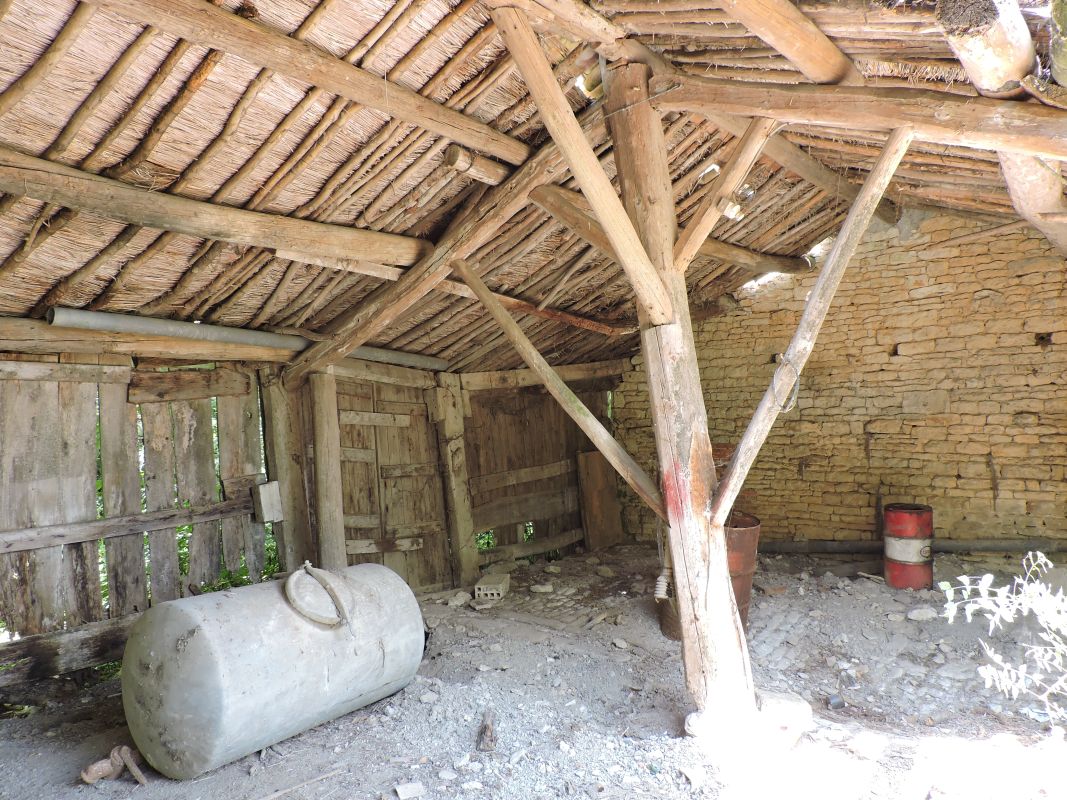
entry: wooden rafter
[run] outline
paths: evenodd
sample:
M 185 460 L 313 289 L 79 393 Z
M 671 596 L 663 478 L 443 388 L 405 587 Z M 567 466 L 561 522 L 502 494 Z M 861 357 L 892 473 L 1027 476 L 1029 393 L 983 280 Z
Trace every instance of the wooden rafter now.
M 345 353 L 368 340 L 403 315 L 449 275 L 453 259 L 467 257 L 484 244 L 510 219 L 526 205 L 530 190 L 549 181 L 563 166 L 559 151 L 554 143 L 548 142 L 506 181 L 491 190 L 453 223 L 437 244 L 432 254 L 424 259 L 395 283 L 381 289 L 345 313 L 329 327 L 330 340 L 317 343 L 303 353 L 283 371 L 284 379 L 289 386 L 302 382 L 308 374 L 343 357 Z M 603 129 L 603 118 L 598 108 L 585 117 L 586 125 Z
M 327 256 L 344 257 L 353 252 L 361 252 L 387 264 L 412 265 L 432 249 L 431 243 L 414 238 L 284 217 L 252 211 L 145 190 L 114 180 L 0 147 L 0 191 L 33 198 L 58 205 L 92 211 L 115 220 L 188 235 L 246 245 L 314 252 Z
M 513 8 L 498 8 L 493 10 L 493 16 L 525 81 L 549 132 L 562 153 L 604 229 L 637 296 L 639 302 L 654 324 L 662 324 L 674 318 L 670 300 L 655 269 L 649 260 L 615 190 L 583 133 L 541 49 L 536 35 L 521 12 Z
M 886 131 L 901 127 L 911 127 L 917 141 L 1017 153 L 1059 160 L 1067 158 L 1067 139 L 1064 135 L 1063 111 L 1034 103 L 959 96 L 936 91 L 842 86 L 763 84 L 676 74 L 652 79 L 653 101 L 661 111 L 686 111 L 711 114 L 725 113 L 746 116 L 767 116 L 788 124 L 815 125 L 852 130 Z
M 206 47 L 235 55 L 257 66 L 270 69 L 426 129 L 478 151 L 490 154 L 515 165 L 525 162 L 530 150 L 525 144 L 457 111 L 445 107 L 409 89 L 354 66 L 308 43 L 299 41 L 216 7 L 206 0 L 87 0 L 91 4 Z
M 628 31 L 577 0 L 521 0 L 522 7 L 541 11 L 547 18 L 547 24 L 570 36 L 599 44 L 596 49 L 608 60 L 623 57 L 630 61 L 647 64 L 659 77 L 684 73 L 663 56 L 640 42 L 627 38 Z M 782 166 L 832 195 L 848 202 L 854 202 L 860 190 L 844 176 L 831 170 L 799 147 L 779 136 L 765 143 L 763 153 Z M 738 137 L 744 134 L 749 121 L 742 116 L 732 116 L 705 108 L 701 115 L 717 127 Z M 879 218 L 891 224 L 899 218 L 899 212 L 890 201 L 883 200 L 876 213 Z
M 614 258 L 614 252 L 602 229 L 587 209 L 584 199 L 580 194 L 558 186 L 543 186 L 531 192 L 530 198 L 537 205 L 606 255 Z M 698 250 L 698 255 L 723 261 L 756 274 L 771 272 L 798 274 L 810 272 L 813 266 L 807 259 L 763 253 L 715 239 L 707 239 Z

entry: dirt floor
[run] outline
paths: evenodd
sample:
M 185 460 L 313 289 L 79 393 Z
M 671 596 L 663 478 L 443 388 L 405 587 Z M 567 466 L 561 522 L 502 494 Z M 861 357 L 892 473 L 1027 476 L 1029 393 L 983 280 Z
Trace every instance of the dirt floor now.
M 186 783 L 172 782 L 147 769 L 148 785 L 140 788 L 128 775 L 87 787 L 77 779 L 81 768 L 128 740 L 116 678 L 80 688 L 68 679 L 3 698 L 18 715 L 0 720 L 0 799 L 77 798 L 358 800 L 384 797 L 465 798 L 892 798 L 899 800 L 1067 798 L 1067 749 L 1061 728 L 1052 728 L 1034 703 L 1007 700 L 985 686 L 975 670 L 985 660 L 979 641 L 987 632 L 984 622 L 949 624 L 938 616 L 945 598 L 938 592 L 894 591 L 875 578 L 830 575 L 843 562 L 802 557 L 761 558 L 751 614 L 750 646 L 755 674 L 772 727 L 727 769 L 699 740 L 683 735 L 684 694 L 677 644 L 660 635 L 652 593 L 659 562 L 652 548 L 627 545 L 600 555 L 520 565 L 511 573 L 511 592 L 493 608 L 478 610 L 440 596 L 422 599 L 430 639 L 419 677 L 406 690 L 385 700 Z M 937 579 L 981 571 L 979 566 L 940 556 Z M 495 717 L 495 749 L 481 753 L 475 743 L 486 711 Z M 998 635 L 1000 645 L 1011 650 L 1033 631 Z M 992 565 L 1006 576 L 1014 566 L 1004 559 Z

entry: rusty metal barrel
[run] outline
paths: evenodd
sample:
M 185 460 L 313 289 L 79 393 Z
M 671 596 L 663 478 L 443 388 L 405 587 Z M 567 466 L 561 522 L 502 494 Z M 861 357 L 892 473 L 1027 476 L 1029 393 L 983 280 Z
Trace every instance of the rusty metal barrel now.
M 761 526 L 759 519 L 749 513 L 733 511 L 726 527 L 726 542 L 728 563 L 735 600 L 742 624 L 747 629 L 753 577 L 755 572 L 758 542 Z M 681 640 L 681 627 L 672 586 L 669 599 L 656 603 L 662 635 L 674 640 Z
M 927 505 L 903 503 L 896 503 L 885 506 L 883 513 L 884 563 L 884 577 L 888 586 L 900 589 L 930 589 L 933 583 L 933 563 L 932 550 L 933 528 L 933 509 Z

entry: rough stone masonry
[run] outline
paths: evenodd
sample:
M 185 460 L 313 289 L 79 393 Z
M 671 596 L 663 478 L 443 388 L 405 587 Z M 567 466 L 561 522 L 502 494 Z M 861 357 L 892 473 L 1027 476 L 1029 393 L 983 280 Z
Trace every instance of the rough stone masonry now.
M 780 417 L 750 475 L 737 507 L 760 517 L 765 538 L 873 539 L 880 504 L 908 501 L 932 504 L 938 537 L 1067 536 L 1067 394 L 1063 383 L 1067 358 L 1066 269 L 1041 235 L 1028 229 L 957 244 L 938 244 L 997 224 L 950 215 L 907 213 L 896 227 L 873 226 L 850 266 L 802 378 L 796 409 Z M 736 444 L 776 367 L 775 356 L 787 347 L 815 274 L 771 277 L 738 292 L 739 307 L 702 323 L 695 333 L 713 443 Z M 655 451 L 640 355 L 613 398 L 618 437 L 635 458 L 653 470 Z M 639 539 L 655 536 L 656 518 L 635 496 L 623 495 L 626 528 Z

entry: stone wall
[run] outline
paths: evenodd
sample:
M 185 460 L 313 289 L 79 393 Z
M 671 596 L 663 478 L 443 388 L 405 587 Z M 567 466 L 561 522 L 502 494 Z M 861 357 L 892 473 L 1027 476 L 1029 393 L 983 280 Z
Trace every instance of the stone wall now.
M 1067 537 L 1067 395 L 1064 388 L 1067 359 L 1067 270 L 1042 237 L 1027 230 L 960 245 L 937 246 L 940 242 L 991 226 L 952 216 L 918 216 L 909 211 L 897 227 L 873 226 L 850 266 L 802 378 L 796 409 L 780 417 L 749 477 L 737 507 L 760 516 L 766 538 L 869 539 L 876 537 L 878 510 L 887 502 L 922 502 L 934 506 L 936 535 L 957 538 L 1027 536 Z M 815 277 L 777 276 L 738 292 L 739 308 L 698 325 L 696 338 L 713 442 L 737 443 L 775 368 L 774 357 L 786 348 Z M 654 450 L 644 372 L 640 368 L 625 379 L 613 398 L 618 434 L 626 448 L 650 469 L 654 469 Z M 628 531 L 641 539 L 655 536 L 656 519 L 631 492 L 626 494 L 624 513 Z

